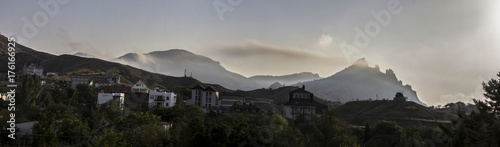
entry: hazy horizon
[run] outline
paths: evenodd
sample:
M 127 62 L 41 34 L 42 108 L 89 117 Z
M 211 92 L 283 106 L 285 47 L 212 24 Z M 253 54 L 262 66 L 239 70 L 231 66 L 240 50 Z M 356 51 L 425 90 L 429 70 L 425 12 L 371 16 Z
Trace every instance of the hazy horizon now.
M 141 1 L 109 1 L 89 2 L 62 0 L 43 0 L 39 1 L 2 1 L 0 7 L 0 33 L 8 36 L 15 35 L 22 44 L 37 50 L 58 55 L 83 52 L 105 59 L 117 58 L 128 53 L 148 53 L 153 51 L 173 49 L 182 49 L 217 60 L 228 70 L 248 77 L 256 75 L 284 75 L 303 72 L 317 73 L 322 77 L 327 77 L 343 69 L 359 58 L 366 58 L 372 67 L 378 64 L 383 72 L 388 68 L 393 69 L 399 79 L 413 87 L 421 101 L 429 105 L 438 105 L 456 101 L 471 102 L 472 98 L 483 98 L 481 82 L 488 80 L 500 71 L 500 1 L 424 1 L 408 0 L 394 1 L 388 0 L 366 1 L 251 1 L 245 0 L 227 1 L 221 0 L 199 1 L 155 1 L 146 3 Z M 31 25 L 36 31 L 26 31 Z

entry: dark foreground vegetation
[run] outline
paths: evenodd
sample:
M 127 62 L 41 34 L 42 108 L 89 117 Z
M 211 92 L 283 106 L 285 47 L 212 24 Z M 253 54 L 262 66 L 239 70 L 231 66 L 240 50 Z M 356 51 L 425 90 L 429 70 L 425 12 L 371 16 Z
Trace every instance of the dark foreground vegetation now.
M 96 104 L 97 98 L 92 87 L 79 85 L 76 90 L 46 90 L 41 88 L 38 77 L 24 77 L 22 84 L 16 96 L 16 123 L 33 121 L 37 122 L 33 129 L 33 136 L 25 136 L 17 133 L 16 140 L 7 139 L 8 131 L 2 130 L 0 144 L 4 145 L 53 146 L 150 146 L 291 146 L 420 146 L 500 146 L 500 122 L 498 116 L 500 107 L 500 83 L 498 79 L 493 79 L 483 84 L 487 101 L 474 100 L 479 111 L 467 113 L 459 110 L 457 119 L 453 120 L 451 124 L 442 124 L 437 127 L 402 127 L 391 121 L 379 121 L 374 124 L 361 126 L 355 126 L 339 120 L 335 115 L 336 109 L 329 110 L 321 116 L 316 116 L 309 120 L 302 117 L 295 120 L 285 119 L 282 115 L 272 112 L 255 114 L 245 113 L 217 113 L 212 111 L 206 114 L 200 107 L 180 104 L 170 108 L 158 107 L 148 111 L 141 111 L 131 110 L 126 107 L 123 111 L 119 109 L 119 103 L 112 102 L 101 105 Z M 1 101 L 0 121 L 5 128 L 9 125 L 5 123 L 9 118 L 10 112 L 6 109 L 9 102 Z

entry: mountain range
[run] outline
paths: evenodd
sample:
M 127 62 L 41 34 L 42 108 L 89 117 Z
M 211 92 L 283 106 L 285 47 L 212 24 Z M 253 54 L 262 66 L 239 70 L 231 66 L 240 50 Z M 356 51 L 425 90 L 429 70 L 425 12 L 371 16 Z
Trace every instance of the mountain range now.
M 203 83 L 196 79 L 188 77 L 176 77 L 150 72 L 137 68 L 131 66 L 95 58 L 85 58 L 72 55 L 53 55 L 48 53 L 40 52 L 20 44 L 16 44 L 15 50 L 16 66 L 16 70 L 17 74 L 22 74 L 18 72 L 23 69 L 24 63 L 39 63 L 44 68 L 44 72 L 57 72 L 60 80 L 69 80 L 69 76 L 74 73 L 81 72 L 92 72 L 94 71 L 119 73 L 122 77 L 120 82 L 130 85 L 140 80 L 145 81 L 148 86 L 153 86 L 160 85 L 166 87 L 164 88 L 173 89 L 179 87 L 184 87 L 188 88 L 193 87 L 199 84 L 205 86 L 211 86 L 220 91 L 232 91 L 219 85 Z M 7 37 L 0 35 L 0 63 L 8 63 L 7 44 L 9 43 Z M 0 66 L 0 72 L 7 73 L 7 66 Z
M 156 51 L 145 54 L 129 53 L 117 58 L 114 61 L 126 64 L 152 72 L 160 73 L 168 75 L 179 76 L 186 76 L 195 78 L 207 83 L 215 83 L 231 89 L 250 90 L 261 88 L 266 88 L 276 82 L 287 84 L 287 83 L 292 84 L 304 81 L 308 81 L 316 79 L 320 79 L 319 75 L 309 72 L 298 73 L 289 75 L 279 76 L 254 76 L 248 78 L 239 74 L 227 70 L 218 62 L 204 56 L 195 54 L 185 50 L 177 49 L 170 49 L 172 50 L 160 51 Z
M 171 75 L 181 76 L 187 69 L 187 76 L 193 75 L 193 77 L 203 82 L 218 84 L 230 89 L 251 90 L 262 88 L 271 88 L 275 89 L 284 85 L 300 86 L 305 85 L 307 89 L 319 97 L 331 101 L 339 101 L 344 103 L 352 100 L 383 99 L 392 99 L 397 92 L 401 92 L 411 101 L 424 105 L 418 98 L 416 91 L 413 90 L 410 85 L 403 85 L 403 82 L 399 80 L 391 69 L 387 69 L 385 72 L 381 72 L 379 66 L 369 67 L 366 59 L 360 59 L 352 65 L 337 73 L 327 78 L 320 78 L 318 74 L 306 72 L 280 76 L 263 75 L 253 76 L 248 78 L 225 69 L 220 63 L 202 55 L 197 55 L 185 50 L 177 49 L 172 49 L 165 51 L 157 51 L 144 54 L 129 53 L 116 59 L 116 61 L 131 65 L 148 71 Z
M 378 66 L 370 67 L 365 59 L 360 59 L 352 65 L 337 73 L 327 78 L 321 78 L 316 74 L 310 72 L 306 72 L 282 76 L 254 76 L 248 78 L 236 73 L 226 70 L 220 63 L 202 55 L 197 55 L 185 50 L 175 49 L 164 51 L 157 51 L 144 54 L 129 53 L 111 61 L 94 58 L 86 58 L 73 55 L 54 55 L 34 50 L 19 44 L 16 47 L 16 63 L 18 70 L 22 69 L 23 64 L 29 62 L 38 62 L 44 67 L 44 71 L 57 72 L 61 75 L 69 75 L 75 72 L 94 71 L 113 72 L 118 73 L 124 77 L 122 81 L 129 84 L 132 84 L 140 79 L 146 81 L 148 85 L 153 85 L 158 84 L 172 89 L 178 87 L 191 87 L 199 84 L 206 85 L 210 85 L 221 91 L 246 90 L 264 89 L 271 86 L 275 89 L 285 85 L 298 86 L 306 85 L 306 90 L 313 92 L 318 97 L 327 100 L 345 102 L 356 100 L 373 99 L 392 99 L 397 92 L 403 92 L 408 98 L 408 100 L 424 105 L 418 98 L 416 92 L 412 89 L 410 85 L 403 85 L 402 81 L 398 80 L 394 72 L 390 69 L 386 70 L 385 73 L 381 72 Z M 8 42 L 6 36 L 0 36 L 0 46 L 3 50 L 0 53 L 0 60 L 3 64 L 7 62 L 7 56 L 6 51 Z M 7 71 L 6 66 L 0 68 L 1 71 Z M 81 55 L 92 56 L 86 53 Z

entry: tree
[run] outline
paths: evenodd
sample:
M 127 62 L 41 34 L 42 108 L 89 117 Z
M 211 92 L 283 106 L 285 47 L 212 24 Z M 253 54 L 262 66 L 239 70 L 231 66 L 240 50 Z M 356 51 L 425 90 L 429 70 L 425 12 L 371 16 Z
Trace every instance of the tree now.
M 366 123 L 365 128 L 363 139 L 363 143 L 365 143 L 370 139 L 371 135 L 371 131 L 370 127 L 368 123 Z
M 44 115 L 43 117 L 48 120 L 39 121 L 33 128 L 34 132 L 34 141 L 33 145 L 36 146 L 46 147 L 47 146 L 56 146 L 57 142 L 57 133 L 55 121 L 55 116 L 48 116 Z
M 131 145 L 135 147 L 141 147 L 166 146 L 168 143 L 169 138 L 170 140 L 170 136 L 163 126 L 160 124 L 144 124 L 135 128 L 130 131 L 126 131 L 125 136 L 126 140 L 128 140 Z
M 445 132 L 449 139 L 447 141 L 448 145 L 453 146 L 461 145 L 470 146 L 500 146 L 500 119 L 498 118 L 500 102 L 500 79 L 492 79 L 487 82 L 482 83 L 485 94 L 486 100 L 482 101 L 474 99 L 478 112 L 473 111 L 469 114 L 465 113 L 463 110 L 459 109 L 458 114 L 458 118 L 452 121 L 451 126 L 440 124 L 440 128 Z M 500 78 L 500 73 L 496 75 Z
M 401 139 L 402 131 L 403 133 L 402 127 L 398 126 L 396 122 L 390 121 L 380 121 L 375 124 L 375 127 L 371 130 L 372 132 L 372 136 L 369 140 L 366 145 L 369 146 L 395 146 L 399 144 Z
M 91 141 L 90 142 L 90 146 L 101 147 L 123 147 L 132 146 L 126 142 L 128 141 L 124 138 L 124 134 L 120 132 L 118 132 L 114 130 L 108 130 L 102 133 L 103 134 L 94 135 Z
M 498 109 L 500 109 L 500 79 L 492 79 L 486 83 L 484 81 L 482 84 L 483 88 L 485 92 L 484 95 L 490 101 L 486 100 L 485 102 L 489 104 L 492 109 L 492 113 L 497 117 L 499 113 L 498 114 Z M 500 72 L 496 75 L 500 78 Z
M 41 96 L 43 90 L 40 83 L 40 79 L 38 76 L 34 75 L 24 75 L 22 79 L 22 85 L 18 92 L 15 92 L 19 94 L 18 97 L 17 97 L 20 102 L 20 104 L 24 104 L 26 106 L 37 106 L 37 103 Z

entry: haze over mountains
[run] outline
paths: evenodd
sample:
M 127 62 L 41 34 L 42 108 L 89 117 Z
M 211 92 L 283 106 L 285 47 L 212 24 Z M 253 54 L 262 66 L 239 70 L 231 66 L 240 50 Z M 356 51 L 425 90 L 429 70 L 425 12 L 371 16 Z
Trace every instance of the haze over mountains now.
M 271 87 L 274 89 L 284 85 L 291 85 L 300 86 L 305 85 L 307 90 L 312 92 L 318 97 L 327 100 L 345 102 L 355 100 L 393 98 L 396 92 L 403 92 L 407 96 L 409 101 L 413 101 L 419 104 L 425 105 L 419 100 L 415 91 L 408 85 L 403 85 L 402 81 L 398 80 L 394 72 L 390 68 L 384 73 L 376 66 L 372 68 L 368 66 L 368 62 L 363 59 L 358 60 L 356 63 L 337 73 L 329 77 L 321 79 L 318 74 L 307 72 L 300 73 L 282 76 L 254 76 L 248 78 L 236 73 L 227 70 L 216 61 L 204 56 L 194 54 L 188 51 L 176 49 L 165 51 L 158 51 L 145 54 L 140 54 L 130 53 L 116 59 L 115 61 L 131 65 L 143 70 L 159 73 L 159 74 L 148 73 L 131 67 L 94 58 L 84 58 L 73 55 L 65 55 L 57 56 L 35 50 L 19 45 L 16 55 L 16 63 L 22 65 L 26 62 L 40 62 L 47 71 L 67 73 L 76 72 L 82 70 L 91 70 L 114 71 L 125 75 L 130 82 L 134 82 L 140 79 L 144 79 L 151 82 L 156 81 L 170 88 L 174 88 L 178 86 L 191 86 L 201 82 L 220 85 L 222 87 L 215 85 L 218 89 L 247 90 L 251 90 Z M 0 43 L 4 46 L 7 42 L 7 38 L 2 35 Z M 192 74 L 193 78 L 177 78 L 184 76 L 184 69 L 187 69 L 187 75 L 188 77 Z M 80 55 L 91 57 L 92 55 L 81 53 Z M 7 56 L 3 52 L 1 56 Z
M 287 84 L 292 84 L 304 81 L 308 81 L 320 78 L 318 74 L 307 72 L 281 76 L 254 76 L 248 78 L 236 73 L 227 70 L 217 61 L 215 61 L 207 57 L 195 54 L 185 50 L 177 49 L 170 49 L 172 50 L 150 52 L 146 54 L 129 53 L 118 58 L 115 61 L 123 63 L 149 71 L 175 76 L 183 76 L 186 69 L 186 76 L 190 76 L 206 83 L 215 83 L 231 89 L 250 90 L 261 88 L 266 88 L 275 82 Z
M 253 76 L 248 78 L 236 73 L 230 71 L 221 66 L 220 63 L 202 55 L 197 55 L 185 50 L 173 49 L 172 50 L 151 52 L 146 54 L 129 53 L 116 59 L 116 61 L 131 65 L 148 71 L 177 76 L 183 76 L 185 68 L 187 71 L 187 76 L 191 75 L 195 78 L 203 82 L 217 84 L 230 89 L 250 90 L 269 87 L 276 88 L 281 85 L 293 85 L 298 86 L 305 85 L 306 89 L 314 93 L 319 97 L 327 100 L 345 102 L 358 99 L 361 100 L 370 99 L 392 99 L 397 92 L 402 92 L 407 96 L 409 101 L 413 101 L 419 104 L 426 105 L 418 99 L 416 92 L 412 89 L 410 85 L 403 85 L 402 81 L 398 80 L 394 72 L 389 68 L 385 73 L 381 72 L 378 66 L 372 68 L 368 66 L 368 62 L 364 59 L 360 59 L 352 65 L 341 71 L 327 78 L 321 79 L 318 74 L 307 72 L 281 76 Z

